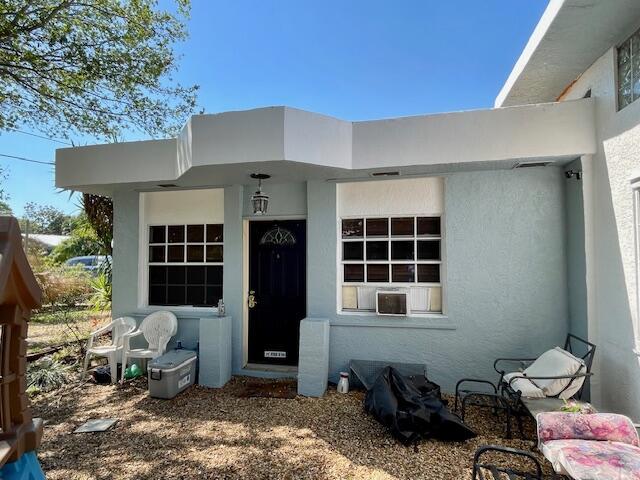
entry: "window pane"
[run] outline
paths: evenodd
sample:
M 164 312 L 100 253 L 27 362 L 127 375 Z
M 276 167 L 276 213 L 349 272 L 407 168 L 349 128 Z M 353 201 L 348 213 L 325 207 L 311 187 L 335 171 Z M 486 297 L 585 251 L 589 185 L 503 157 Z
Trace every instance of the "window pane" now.
M 207 231 L 206 238 L 207 242 L 216 242 L 220 243 L 223 242 L 223 224 L 207 224 Z
M 440 217 L 417 217 L 417 234 L 421 236 L 424 235 L 433 235 L 437 236 L 441 234 L 441 226 Z
M 168 227 L 168 243 L 184 243 L 184 225 L 173 225 Z
M 162 285 L 166 284 L 167 279 L 166 274 L 167 276 L 167 267 L 163 266 L 149 266 L 149 284 L 162 284 Z
M 343 260 L 363 260 L 364 249 L 363 242 L 343 242 Z
M 207 306 L 217 306 L 219 299 L 222 298 L 222 286 L 206 286 L 206 296 L 205 301 Z
M 363 237 L 363 219 L 342 219 L 342 238 L 357 237 Z
M 187 245 L 187 262 L 204 262 L 204 245 Z
M 167 262 L 184 262 L 184 245 L 169 245 L 167 248 Z
M 187 242 L 199 243 L 204 242 L 204 225 L 187 225 Z
M 169 286 L 167 289 L 167 305 L 186 305 L 186 286 Z
M 206 268 L 206 281 L 207 285 L 222 285 L 223 281 L 223 266 L 210 266 Z
M 370 242 L 366 242 L 367 254 L 367 260 L 388 260 L 388 241 L 372 241 Z
M 418 260 L 440 260 L 440 240 L 430 240 L 426 241 L 417 241 L 418 255 Z
M 223 262 L 223 245 L 206 245 L 206 262 Z
M 205 285 L 205 267 L 195 266 L 187 266 L 186 269 L 187 284 L 191 285 L 198 284 Z
M 619 108 L 623 108 L 632 102 L 632 70 L 631 47 L 631 42 L 629 38 L 618 50 L 618 94 Z
M 186 283 L 185 276 L 185 271 L 186 271 L 184 266 L 172 266 L 167 268 L 167 283 L 175 285 L 183 285 Z
M 165 246 L 150 246 L 149 249 L 149 261 L 152 262 L 165 262 Z
M 187 305 L 200 306 L 205 305 L 205 286 L 187 286 L 186 293 L 187 291 Z
M 414 260 L 414 241 L 391 241 L 391 256 L 392 260 Z
M 366 220 L 366 232 L 367 236 L 388 236 L 388 218 L 371 218 Z
M 414 217 L 406 217 L 404 218 L 391 218 L 391 232 L 392 236 L 413 236 L 414 232 Z
M 356 265 L 350 264 L 352 265 L 344 265 L 344 282 L 364 282 L 364 265 L 360 264 L 354 264 Z
M 151 305 L 164 305 L 167 303 L 166 298 L 166 288 L 163 284 L 163 286 L 150 286 L 149 291 L 148 303 Z
M 389 282 L 389 266 L 386 264 L 367 264 L 367 282 Z
M 398 282 L 413 283 L 415 275 L 415 265 L 411 264 L 393 264 L 392 267 L 392 282 Z
M 640 98 L 640 30 L 631 38 L 632 46 L 631 48 L 632 52 L 632 74 L 633 82 L 632 86 L 633 94 L 633 100 Z
M 166 230 L 166 226 L 151 226 L 149 232 L 149 243 L 165 243 L 166 235 L 165 237 Z
M 418 267 L 418 282 L 432 283 L 436 283 L 440 282 L 440 266 L 437 264 L 419 264 Z

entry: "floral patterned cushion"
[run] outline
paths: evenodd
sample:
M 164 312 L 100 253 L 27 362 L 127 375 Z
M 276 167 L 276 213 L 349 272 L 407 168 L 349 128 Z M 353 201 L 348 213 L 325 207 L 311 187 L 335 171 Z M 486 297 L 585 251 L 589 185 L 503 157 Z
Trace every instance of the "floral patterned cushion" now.
M 537 415 L 539 447 L 543 454 L 552 464 L 555 470 L 576 480 L 640 480 L 640 443 L 636 429 L 630 420 L 624 416 L 610 413 L 582 414 L 559 412 L 548 412 Z
M 550 440 L 542 445 L 542 453 L 552 464 L 556 472 L 569 476 L 575 480 L 640 480 L 640 448 L 636 446 L 618 442 L 583 440 Z
M 539 443 L 547 442 L 551 440 L 572 439 L 606 441 L 619 442 L 635 446 L 640 446 L 638 434 L 631 420 L 626 416 L 610 413 L 582 414 L 559 412 L 545 412 L 536 417 Z

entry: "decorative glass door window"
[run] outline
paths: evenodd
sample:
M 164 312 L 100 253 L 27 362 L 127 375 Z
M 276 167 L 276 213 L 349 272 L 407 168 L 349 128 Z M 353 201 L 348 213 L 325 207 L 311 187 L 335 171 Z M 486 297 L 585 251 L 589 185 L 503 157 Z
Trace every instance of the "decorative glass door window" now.
M 629 105 L 640 97 L 640 29 L 618 47 L 617 54 L 617 78 L 618 100 L 618 108 L 622 109 Z
M 343 292 L 342 310 L 372 311 L 371 299 L 377 287 L 410 287 L 417 306 L 414 310 L 420 312 L 441 312 L 441 288 L 442 242 L 441 220 L 439 216 L 407 216 L 395 217 L 345 218 L 341 220 L 341 261 Z
M 195 224 L 193 225 L 149 225 L 149 263 L 149 283 L 148 301 L 149 305 L 171 306 L 216 306 L 222 294 L 223 250 L 223 224 Z

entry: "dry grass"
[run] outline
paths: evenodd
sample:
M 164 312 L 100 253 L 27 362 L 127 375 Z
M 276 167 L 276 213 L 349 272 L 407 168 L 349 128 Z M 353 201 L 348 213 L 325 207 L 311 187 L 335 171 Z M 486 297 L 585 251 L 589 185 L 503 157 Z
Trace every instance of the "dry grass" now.
M 238 377 L 220 390 L 193 387 L 171 400 L 149 399 L 144 380 L 122 387 L 89 385 L 71 386 L 36 399 L 33 406 L 35 415 L 46 419 L 45 435 L 38 455 L 48 479 L 165 479 L 218 478 L 284 479 L 469 479 L 474 450 L 481 444 L 499 444 L 530 450 L 532 441 L 505 440 L 491 413 L 478 411 L 468 416 L 469 424 L 481 435 L 466 443 L 421 442 L 417 449 L 404 447 L 393 439 L 375 420 L 363 411 L 363 392 L 337 394 L 334 388 L 322 399 L 239 398 L 239 394 L 245 387 L 247 378 Z M 121 420 L 107 433 L 73 434 L 73 430 L 89 418 L 117 417 Z
M 47 347 L 77 340 L 76 336 L 83 339 L 87 338 L 90 333 L 110 321 L 110 312 L 92 312 L 88 310 L 77 309 L 72 311 L 68 314 L 66 322 L 63 315 L 57 316 L 53 314 L 41 313 L 34 315 L 29 323 L 27 340 L 29 352 L 34 352 Z

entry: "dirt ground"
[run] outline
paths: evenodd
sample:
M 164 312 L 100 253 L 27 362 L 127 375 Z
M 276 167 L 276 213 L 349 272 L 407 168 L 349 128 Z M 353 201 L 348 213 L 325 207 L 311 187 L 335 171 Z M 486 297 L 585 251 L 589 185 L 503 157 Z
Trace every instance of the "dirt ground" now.
M 478 438 L 462 443 L 448 443 L 432 440 L 420 442 L 417 448 L 403 446 L 393 439 L 381 425 L 362 410 L 363 392 L 337 394 L 334 387 L 321 399 L 298 397 L 292 399 L 240 397 L 239 392 L 245 389 L 248 379 L 239 376 L 219 390 L 195 386 L 171 400 L 152 399 L 147 395 L 145 381 L 141 380 L 124 386 L 70 385 L 59 390 L 36 398 L 33 402 L 34 414 L 45 419 L 45 435 L 38 455 L 48 479 L 162 479 L 223 478 L 278 479 L 469 479 L 474 451 L 481 444 L 496 444 L 531 450 L 532 441 L 504 440 L 493 416 L 487 411 L 468 415 L 468 422 L 479 434 Z M 73 434 L 73 430 L 89 419 L 115 417 L 120 420 L 112 430 L 103 433 Z

